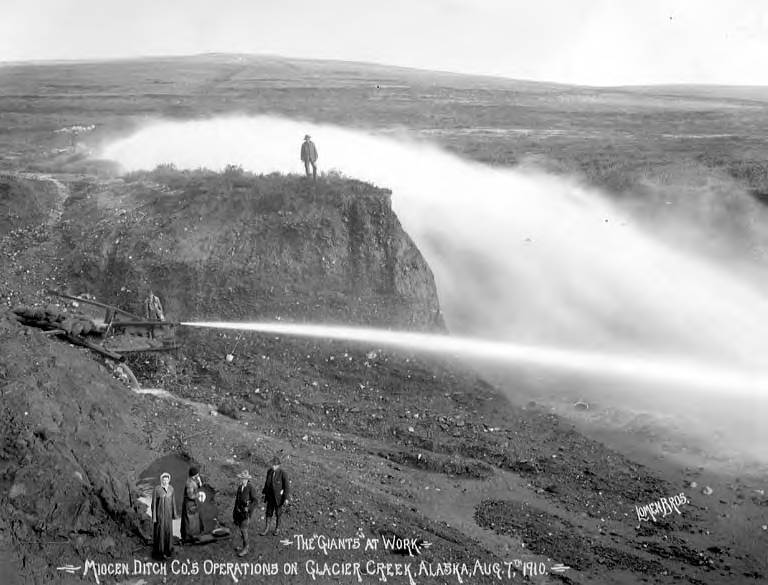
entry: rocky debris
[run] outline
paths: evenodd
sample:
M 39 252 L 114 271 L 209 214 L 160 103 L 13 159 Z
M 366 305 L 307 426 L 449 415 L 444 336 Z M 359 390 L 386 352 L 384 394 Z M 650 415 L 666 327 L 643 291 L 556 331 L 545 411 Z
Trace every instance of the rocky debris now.
M 40 207 L 40 213 L 27 218 L 27 221 L 14 221 L 14 228 L 6 231 L 0 225 L 0 303 L 9 308 L 23 304 L 45 304 L 50 302 L 47 289 L 58 286 L 64 279 L 64 269 L 58 250 L 58 238 L 45 221 L 44 207 Z M 47 200 L 37 189 L 45 193 L 47 182 L 27 182 L 35 187 L 35 199 L 41 201 Z
M 663 568 L 660 563 L 637 554 L 627 552 L 621 548 L 601 545 L 595 542 L 595 538 L 571 523 L 525 503 L 510 501 L 485 500 L 476 508 L 475 517 L 480 526 L 491 529 L 500 534 L 510 535 L 521 539 L 532 553 L 563 563 L 581 572 L 599 571 L 605 577 L 605 570 L 621 569 L 647 575 L 660 573 Z
M 720 547 L 714 546 L 710 547 L 707 552 L 702 552 L 694 550 L 679 538 L 670 538 L 663 542 L 651 541 L 641 543 L 641 546 L 647 551 L 652 553 L 660 558 L 673 559 L 692 566 L 700 566 L 709 569 L 716 568 L 716 560 L 708 553 L 713 552 L 717 554 L 722 552 Z
M 502 534 L 509 534 L 521 539 L 532 552 L 566 564 L 586 574 L 597 575 L 604 579 L 613 571 L 629 571 L 646 576 L 656 575 L 660 577 L 666 575 L 678 580 L 682 575 L 662 564 L 661 559 L 673 561 L 701 569 L 704 573 L 715 570 L 721 570 L 728 574 L 731 569 L 724 563 L 729 551 L 717 546 L 711 546 L 705 551 L 698 551 L 692 548 L 683 540 L 675 536 L 658 538 L 657 531 L 649 529 L 646 535 L 654 538 L 641 540 L 637 543 L 619 540 L 617 532 L 612 532 L 611 544 L 597 542 L 594 536 L 584 527 L 580 527 L 552 515 L 537 507 L 522 502 L 485 500 L 476 508 L 476 518 L 479 524 Z M 602 528 L 597 532 L 605 533 Z
M 51 210 L 55 208 L 58 201 L 58 192 L 55 186 L 49 181 L 36 179 L 34 175 L 26 175 L 22 173 L 0 175 L 0 234 L 6 234 L 12 238 L 18 238 L 26 234 L 36 233 L 37 239 L 46 238 L 45 224 Z
M 435 453 L 420 452 L 418 453 L 398 451 L 380 451 L 378 455 L 390 461 L 433 472 L 437 472 L 456 477 L 467 477 L 475 479 L 486 479 L 493 475 L 493 468 L 484 462 L 468 460 L 458 456 L 447 456 Z

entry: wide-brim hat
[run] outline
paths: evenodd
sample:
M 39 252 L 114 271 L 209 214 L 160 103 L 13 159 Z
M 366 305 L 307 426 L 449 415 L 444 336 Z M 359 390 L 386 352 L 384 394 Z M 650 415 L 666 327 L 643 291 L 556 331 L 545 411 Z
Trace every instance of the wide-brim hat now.
M 252 479 L 252 477 L 248 471 L 244 470 L 237 474 L 237 478 L 242 479 Z
M 160 480 L 167 476 L 169 479 L 170 481 L 171 477 L 171 474 L 167 472 L 162 472 L 160 476 Z
M 307 136 L 306 134 L 304 138 L 305 140 L 307 139 L 311 139 L 311 136 L 307 134 Z

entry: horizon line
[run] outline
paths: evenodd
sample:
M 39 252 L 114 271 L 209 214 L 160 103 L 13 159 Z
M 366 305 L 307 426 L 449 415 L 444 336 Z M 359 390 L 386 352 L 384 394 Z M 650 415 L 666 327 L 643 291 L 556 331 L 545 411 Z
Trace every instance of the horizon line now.
M 555 86 L 576 88 L 612 90 L 652 88 L 728 88 L 751 89 L 768 89 L 768 84 L 705 83 L 701 82 L 667 82 L 606 85 L 583 84 L 513 77 L 483 73 L 472 73 L 439 69 L 431 69 L 370 61 L 323 58 L 292 57 L 274 53 L 259 53 L 210 51 L 201 53 L 180 53 L 139 55 L 101 58 L 96 57 L 76 58 L 55 58 L 8 60 L 0 60 L 0 67 L 70 65 L 139 61 L 190 59 L 216 56 L 221 57 L 230 57 L 269 58 L 297 62 L 320 63 L 332 63 L 402 70 L 414 73 L 452 76 L 457 77 L 490 79 L 503 82 L 523 83 L 547 86 Z

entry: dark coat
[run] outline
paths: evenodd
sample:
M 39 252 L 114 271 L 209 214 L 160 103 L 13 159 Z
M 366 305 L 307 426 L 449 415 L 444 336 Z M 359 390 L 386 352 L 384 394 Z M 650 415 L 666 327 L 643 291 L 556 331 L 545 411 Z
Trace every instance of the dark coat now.
M 258 498 L 257 491 L 249 481 L 245 487 L 239 485 L 237 490 L 233 512 L 233 520 L 237 525 L 248 520 L 252 515 L 257 507 Z
M 267 473 L 265 484 L 262 493 L 266 502 L 271 503 L 276 506 L 282 506 L 287 499 L 289 494 L 289 483 L 287 475 L 282 468 L 278 467 L 276 470 L 270 467 Z
M 160 485 L 155 488 L 153 493 L 151 510 L 153 523 L 153 549 L 155 554 L 159 556 L 172 554 L 173 549 L 173 544 L 172 521 L 178 517 L 174 488 L 169 485 L 167 491 Z
M 318 156 L 317 150 L 313 142 L 310 140 L 302 143 L 300 155 L 303 162 L 309 161 L 314 162 L 317 160 Z
M 201 525 L 199 511 L 198 496 L 200 491 L 198 482 L 196 478 L 189 478 L 186 483 L 185 488 L 182 506 L 181 525 L 181 536 L 184 541 L 201 533 Z

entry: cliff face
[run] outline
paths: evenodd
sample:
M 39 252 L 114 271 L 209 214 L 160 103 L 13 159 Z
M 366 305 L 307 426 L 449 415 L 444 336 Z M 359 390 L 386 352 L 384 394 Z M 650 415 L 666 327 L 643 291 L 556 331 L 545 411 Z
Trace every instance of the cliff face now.
M 323 180 L 315 184 L 300 177 L 267 176 L 258 178 L 234 170 L 221 174 L 164 170 L 129 177 L 124 181 L 100 187 L 82 185 L 74 189 L 65 213 L 65 248 L 73 293 L 90 292 L 100 299 L 138 312 L 150 289 L 162 299 L 169 320 L 217 319 L 285 320 L 376 325 L 417 330 L 442 329 L 442 322 L 432 273 L 391 209 L 389 192 L 357 181 L 338 179 Z

